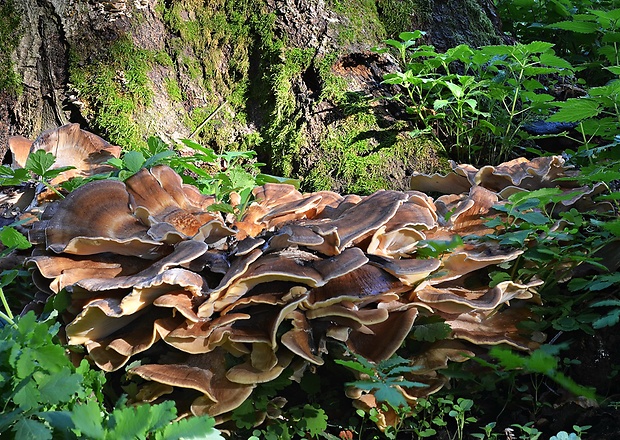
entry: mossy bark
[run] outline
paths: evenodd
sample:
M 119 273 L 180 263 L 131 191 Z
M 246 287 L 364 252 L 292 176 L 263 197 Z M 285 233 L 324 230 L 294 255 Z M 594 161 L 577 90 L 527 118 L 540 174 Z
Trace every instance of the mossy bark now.
M 430 42 L 441 45 L 464 42 L 475 45 L 501 41 L 489 0 L 465 0 L 456 8 L 450 2 L 435 0 L 283 0 L 218 0 L 206 2 L 194 0 L 105 0 L 98 2 L 70 2 L 63 0 L 10 0 L 20 20 L 18 42 L 10 48 L 11 71 L 21 86 L 0 96 L 5 123 L 0 136 L 19 134 L 33 138 L 45 129 L 73 121 L 126 148 L 143 148 L 147 137 L 154 134 L 172 143 L 177 138 L 190 137 L 217 150 L 255 148 L 271 173 L 303 178 L 304 190 L 333 188 L 343 192 L 370 192 L 380 187 L 405 188 L 407 172 L 432 171 L 442 165 L 435 146 L 425 140 L 411 138 L 398 108 L 378 99 L 390 91 L 381 86 L 382 75 L 397 68 L 391 58 L 369 51 L 387 37 L 414 27 L 429 31 Z

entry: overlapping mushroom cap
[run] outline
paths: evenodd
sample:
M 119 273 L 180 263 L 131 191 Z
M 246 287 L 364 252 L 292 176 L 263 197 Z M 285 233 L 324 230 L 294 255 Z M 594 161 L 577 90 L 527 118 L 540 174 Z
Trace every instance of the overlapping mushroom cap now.
M 322 365 L 331 341 L 344 344 L 349 350 L 375 362 L 389 358 L 402 346 L 419 316 L 437 314 L 453 321 L 469 313 L 501 313 L 500 308 L 510 300 L 531 300 L 533 286 L 514 283 L 472 290 L 458 284 L 460 278 L 517 257 L 517 253 L 498 248 L 464 246 L 445 258 L 417 258 L 416 253 L 423 239 L 452 235 L 464 222 L 441 226 L 433 200 L 420 192 L 381 191 L 366 197 L 342 197 L 329 191 L 304 195 L 289 187 L 270 185 L 255 190 L 256 200 L 241 220 L 228 226 L 220 216 L 207 210 L 213 199 L 185 186 L 171 169 L 163 166 L 139 172 L 125 182 L 93 181 L 70 194 L 66 199 L 49 207 L 31 233 L 31 240 L 41 247 L 29 261 L 36 269 L 38 284 L 48 278 L 46 289 L 54 293 L 65 287 L 72 294 L 68 311 L 73 317 L 65 330 L 70 344 L 83 344 L 95 364 L 111 372 L 146 354 L 153 360 L 129 371 L 152 382 L 141 395 L 152 396 L 163 389 L 190 388 L 196 392 L 192 413 L 219 415 L 234 409 L 246 398 L 256 384 L 274 379 L 293 363 L 299 372 L 302 364 Z M 488 325 L 481 343 L 505 342 L 522 347 L 514 322 L 510 331 Z M 437 375 L 428 373 L 459 357 L 452 353 L 428 368 L 420 378 L 437 390 Z M 477 333 L 464 330 L 454 336 L 476 342 Z M 468 214 L 472 220 L 489 210 L 487 205 Z M 430 357 L 418 352 L 415 363 Z M 464 212 L 478 205 L 475 197 Z
M 535 289 L 539 282 L 504 281 L 490 287 L 488 273 L 519 257 L 522 252 L 490 241 L 471 241 L 460 238 L 492 231 L 485 223 L 489 216 L 502 214 L 494 209 L 507 187 L 531 189 L 547 185 L 562 172 L 560 158 L 530 161 L 517 161 L 486 170 L 461 165 L 451 177 L 432 176 L 413 178 L 422 190 L 436 190 L 447 182 L 460 192 L 433 199 L 417 189 L 407 192 L 381 191 L 368 196 L 344 196 L 327 191 L 303 195 L 292 186 L 270 184 L 254 189 L 255 199 L 242 218 L 231 222 L 208 208 L 216 200 L 183 183 L 179 175 L 165 165 L 141 171 L 125 181 L 95 181 L 80 187 L 64 200 L 48 207 L 29 237 L 39 246 L 30 260 L 38 287 L 52 294 L 66 288 L 70 295 L 66 333 L 70 344 L 84 345 L 92 361 L 106 371 L 118 370 L 134 359 L 142 362 L 128 371 L 146 380 L 136 398 L 149 401 L 179 394 L 191 397 L 191 413 L 222 416 L 239 406 L 259 383 L 271 381 L 288 370 L 298 379 L 307 366 L 320 367 L 337 346 L 375 362 L 383 361 L 411 343 L 414 325 L 437 316 L 452 327 L 448 340 L 418 345 L 413 354 L 407 349 L 415 381 L 428 384 L 426 388 L 400 390 L 409 401 L 437 390 L 446 382 L 439 372 L 451 361 L 463 361 L 472 354 L 470 345 L 507 344 L 526 350 L 535 344 L 516 325 L 530 317 L 528 304 L 539 301 Z M 435 242 L 456 243 L 449 251 L 432 255 L 427 251 Z M 359 391 L 350 391 L 360 402 L 373 400 Z

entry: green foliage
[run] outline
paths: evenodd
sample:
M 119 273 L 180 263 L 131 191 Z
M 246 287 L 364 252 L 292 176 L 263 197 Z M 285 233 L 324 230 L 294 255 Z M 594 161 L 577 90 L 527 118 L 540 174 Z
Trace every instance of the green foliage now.
M 0 6 L 0 91 L 7 91 L 14 94 L 20 93 L 23 87 L 20 79 L 15 72 L 11 57 L 19 42 L 20 33 L 19 29 L 21 21 L 21 15 L 15 6 L 14 1 L 9 0 L 4 2 Z
M 410 361 L 395 354 L 389 359 L 376 363 L 367 360 L 359 355 L 355 355 L 356 360 L 335 360 L 336 363 L 344 366 L 368 377 L 345 384 L 368 392 L 372 391 L 375 397 L 378 402 L 384 402 L 394 408 L 406 407 L 407 403 L 404 397 L 394 386 L 409 387 L 426 387 L 427 385 L 422 383 L 406 380 L 402 374 L 415 372 L 418 368 L 410 365 Z
M 518 370 L 529 373 L 541 374 L 546 376 L 574 394 L 592 399 L 596 398 L 594 390 L 580 385 L 560 371 L 559 370 L 559 364 L 558 353 L 563 349 L 568 347 L 564 344 L 556 345 L 544 345 L 540 348 L 531 352 L 526 357 L 515 353 L 509 349 L 497 346 L 490 349 L 489 355 L 498 361 L 500 366 L 507 370 Z
M 106 379 L 102 372 L 91 370 L 85 359 L 75 368 L 65 353 L 65 348 L 58 343 L 57 336 L 60 326 L 51 316 L 39 322 L 32 311 L 0 328 L 0 395 L 4 404 L 0 419 L 0 432 L 3 438 L 25 439 L 78 438 L 101 439 L 135 438 L 174 439 L 186 438 L 216 440 L 224 439 L 214 427 L 214 419 L 207 417 L 199 417 L 175 422 L 176 410 L 172 401 L 156 405 L 127 406 L 122 399 L 110 413 L 105 407 L 103 395 L 101 391 Z
M 384 42 L 397 52 L 404 70 L 384 75 L 384 83 L 399 86 L 402 92 L 390 98 L 401 103 L 419 127 L 414 133 L 430 135 L 443 145 L 449 156 L 457 160 L 477 163 L 501 162 L 508 158 L 514 149 L 530 137 L 523 129 L 524 125 L 545 115 L 554 98 L 546 92 L 552 74 L 557 78 L 573 74 L 571 64 L 556 56 L 551 43 L 537 41 L 527 44 L 484 46 L 478 50 L 462 44 L 439 54 L 432 45 L 418 45 L 417 41 L 425 34 L 420 31 L 400 33 L 399 40 L 389 39 Z M 540 75 L 547 75 L 547 85 L 540 82 Z

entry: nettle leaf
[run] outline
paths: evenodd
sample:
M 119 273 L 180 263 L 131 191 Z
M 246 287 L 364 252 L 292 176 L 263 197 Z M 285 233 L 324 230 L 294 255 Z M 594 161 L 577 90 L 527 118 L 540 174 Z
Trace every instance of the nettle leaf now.
M 572 65 L 568 61 L 551 53 L 546 52 L 546 53 L 541 54 L 539 59 L 541 63 L 547 66 L 556 67 L 562 69 L 572 69 Z
M 587 98 L 569 98 L 567 101 L 554 103 L 554 104 L 561 109 L 548 118 L 547 117 L 547 122 L 576 122 L 599 115 L 602 110 L 599 101 Z
M 538 53 L 545 52 L 552 48 L 555 45 L 552 43 L 540 41 L 535 41 L 533 42 L 522 46 L 524 50 L 530 53 Z
M 544 26 L 550 29 L 555 29 L 566 30 L 578 33 L 587 34 L 595 33 L 599 27 L 598 23 L 589 21 L 564 21 L 560 22 L 554 23 Z
M 20 250 L 29 249 L 32 245 L 25 236 L 12 227 L 6 227 L 0 228 L 0 240 L 5 247 L 9 248 L 20 249 Z

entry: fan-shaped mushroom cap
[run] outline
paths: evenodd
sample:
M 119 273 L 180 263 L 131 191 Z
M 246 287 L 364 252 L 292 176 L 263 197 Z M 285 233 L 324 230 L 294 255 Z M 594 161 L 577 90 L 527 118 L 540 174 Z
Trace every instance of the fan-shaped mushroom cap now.
M 499 191 L 508 186 L 518 186 L 525 189 L 538 189 L 544 187 L 552 187 L 556 185 L 555 179 L 562 176 L 566 170 L 564 166 L 564 159 L 560 156 L 548 156 L 546 157 L 537 157 L 530 160 L 522 157 L 501 164 L 497 166 L 486 166 L 481 168 L 475 175 L 473 182 L 475 185 L 479 185 L 494 191 Z
M 226 370 L 225 352 L 221 349 L 217 349 L 210 353 L 190 356 L 184 364 L 159 364 L 143 365 L 130 369 L 129 373 L 137 375 L 145 379 L 176 387 L 193 389 L 205 394 L 193 401 L 192 412 L 196 415 L 207 415 L 216 416 L 235 409 L 248 398 L 256 384 L 243 384 L 232 382 L 226 378 Z
M 399 279 L 404 284 L 411 286 L 424 279 L 441 266 L 441 261 L 433 258 L 425 259 L 401 259 L 397 260 L 388 258 L 383 258 L 375 256 L 371 256 L 369 261 L 373 264 L 385 270 Z
M 440 311 L 452 314 L 460 313 L 464 313 L 475 310 L 493 310 L 502 304 L 513 299 L 530 299 L 533 295 L 531 290 L 534 286 L 530 284 L 526 285 L 507 281 L 502 282 L 491 288 L 484 288 L 476 290 L 459 286 L 442 288 L 437 286 L 433 286 L 427 281 L 416 288 L 414 292 L 416 298 L 420 301 Z M 535 286 L 541 283 L 534 283 Z
M 48 287 L 52 292 L 57 293 L 64 288 L 84 279 L 91 278 L 113 278 L 117 276 L 132 275 L 144 269 L 149 261 L 124 256 L 109 254 L 101 254 L 86 256 L 68 255 L 64 256 L 52 255 L 34 255 L 25 262 L 29 266 L 35 266 L 42 277 L 53 280 L 44 287 L 37 285 L 45 291 Z
M 312 332 L 310 324 L 304 314 L 300 310 L 295 310 L 288 315 L 292 318 L 293 328 L 281 336 L 281 343 L 293 353 L 313 364 L 318 365 L 323 365 L 324 361 L 320 355 L 319 341 L 315 341 Z
M 33 152 L 41 149 L 54 155 L 56 160 L 52 168 L 59 168 L 67 166 L 71 166 L 76 168 L 64 172 L 51 182 L 58 183 L 75 176 L 87 177 L 96 174 L 105 173 L 113 170 L 112 166 L 105 164 L 109 159 L 120 156 L 120 148 L 110 144 L 98 136 L 80 129 L 79 124 L 68 124 L 59 128 L 46 131 L 35 140 L 31 148 Z
M 271 368 L 263 370 L 258 368 L 248 361 L 230 368 L 226 374 L 227 379 L 232 382 L 250 385 L 268 382 L 273 380 L 280 376 L 284 369 L 288 367 L 293 358 L 293 354 L 287 350 L 283 350 L 277 353 L 277 363 Z
M 342 276 L 360 267 L 368 261 L 362 251 L 358 248 L 351 248 L 339 255 L 326 259 L 322 259 L 308 252 L 290 249 L 262 256 L 249 265 L 245 273 L 239 275 L 234 283 L 229 285 L 224 292 L 220 286 L 212 292 L 203 306 L 210 307 L 206 304 L 213 304 L 214 310 L 219 311 L 240 298 L 256 285 L 273 281 L 289 281 L 312 287 L 322 286 L 331 280 Z
M 196 194 L 185 189 L 180 176 L 170 168 L 162 164 L 149 170 L 143 169 L 126 180 L 125 184 L 130 195 L 130 207 L 144 224 L 150 226 L 149 235 L 157 240 L 169 239 L 173 242 L 177 242 L 188 237 L 196 237 L 196 239 L 214 243 L 227 236 L 234 235 L 235 231 L 225 226 L 219 216 L 207 211 L 207 207 L 216 201 L 212 196 L 203 196 L 201 200 Z
M 20 135 L 9 137 L 8 142 L 8 146 L 12 154 L 12 164 L 14 168 L 19 167 L 23 168 L 25 165 L 33 143 L 33 141 Z
M 404 311 L 391 312 L 385 321 L 372 325 L 367 326 L 372 330 L 372 334 L 368 334 L 360 331 L 353 330 L 347 342 L 347 346 L 354 352 L 373 362 L 379 362 L 392 356 L 401 345 L 404 340 L 409 333 L 418 314 L 417 308 L 411 308 Z
M 505 343 L 522 350 L 535 349 L 539 344 L 531 339 L 531 335 L 518 328 L 518 324 L 531 319 L 533 313 L 526 308 L 513 306 L 499 311 L 475 311 L 446 317 L 446 322 L 452 329 L 453 337 L 471 342 L 477 345 L 496 345 Z
M 80 255 L 88 255 L 108 252 L 124 255 L 138 256 L 142 258 L 155 258 L 161 254 L 163 243 L 151 239 L 147 234 L 147 228 L 134 217 L 129 207 L 129 196 L 122 182 L 110 180 L 90 182 L 70 193 L 66 198 L 47 208 L 43 216 L 44 220 L 36 223 L 29 236 L 33 243 L 44 243 L 47 249 L 57 253 L 66 253 Z
M 329 255 L 336 255 L 356 241 L 369 236 L 391 219 L 402 204 L 408 198 L 406 194 L 394 191 L 378 191 L 346 210 L 336 219 L 329 221 L 320 220 L 304 222 L 303 224 L 309 226 L 316 232 L 324 238 L 332 234 L 336 234 L 335 244 L 332 250 L 321 246 L 320 251 Z M 313 246 L 307 246 L 312 249 L 318 248 Z M 381 205 L 381 209 L 376 208 Z

